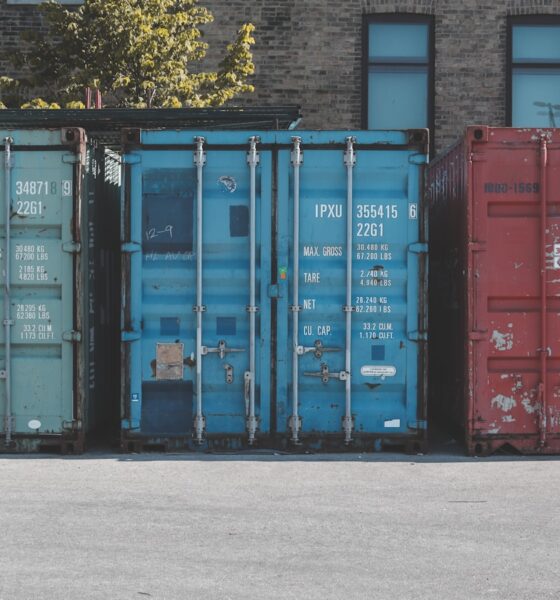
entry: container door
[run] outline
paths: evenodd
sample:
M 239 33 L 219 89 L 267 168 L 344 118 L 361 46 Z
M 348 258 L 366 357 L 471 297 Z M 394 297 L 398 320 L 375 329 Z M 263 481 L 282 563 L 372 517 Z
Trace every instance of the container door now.
M 360 148 L 360 141 L 338 135 L 341 139 L 327 147 L 295 139 L 292 152 L 283 151 L 280 156 L 279 217 L 282 229 L 279 269 L 288 287 L 279 306 L 278 397 L 278 427 L 293 444 L 305 440 L 326 445 L 331 438 L 335 446 L 363 441 L 368 436 L 380 439 L 421 434 L 424 427 L 419 367 L 423 371 L 421 354 L 425 288 L 420 283 L 423 276 L 426 247 L 422 240 L 422 211 L 419 202 L 420 167 L 411 160 L 409 151 Z
M 471 361 L 474 366 L 470 376 L 469 449 L 473 453 L 489 452 L 506 443 L 526 452 L 550 449 L 560 450 L 560 358 L 560 213 L 558 191 L 560 184 L 560 150 L 550 132 L 521 132 L 521 139 L 515 130 L 498 130 L 498 136 L 507 135 L 507 140 L 474 142 L 473 185 L 474 202 L 470 245 L 470 280 L 472 301 L 470 316 Z M 533 133 L 533 141 L 526 139 Z
M 29 133 L 15 132 L 11 136 L 3 135 L 3 160 L 0 178 L 0 214 L 2 259 L 3 271 L 9 270 L 9 287 L 5 283 L 0 296 L 0 303 L 4 324 L 0 329 L 0 360 L 2 365 L 0 375 L 0 408 L 3 418 L 4 430 L 7 435 L 59 434 L 76 426 L 74 406 L 74 375 L 75 371 L 73 346 L 79 339 L 79 333 L 74 330 L 74 253 L 79 250 L 73 235 L 72 225 L 78 217 L 74 213 L 74 194 L 80 192 L 74 183 L 75 154 L 60 150 L 60 133 L 46 132 Z M 6 205 L 11 206 L 6 220 Z M 42 147 L 34 149 L 30 142 Z
M 129 438 L 135 434 L 170 443 L 171 438 L 184 438 L 181 443 L 200 445 L 209 443 L 233 446 L 252 444 L 269 430 L 270 315 L 267 303 L 267 286 L 270 261 L 271 201 L 271 171 L 270 152 L 259 152 L 258 141 L 245 138 L 237 146 L 214 148 L 202 139 L 187 150 L 147 150 L 129 156 L 130 166 L 130 230 L 124 248 L 130 252 L 130 283 L 124 304 L 125 325 L 123 335 L 126 360 L 124 378 L 127 383 L 127 403 L 123 427 Z

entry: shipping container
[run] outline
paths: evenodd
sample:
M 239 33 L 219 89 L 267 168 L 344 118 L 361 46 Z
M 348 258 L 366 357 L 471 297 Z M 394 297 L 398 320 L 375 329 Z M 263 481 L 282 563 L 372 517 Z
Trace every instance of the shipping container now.
M 122 237 L 123 308 L 122 313 L 122 445 L 127 450 L 155 447 L 236 449 L 258 445 L 380 449 L 383 444 L 398 443 L 417 450 L 424 448 L 426 427 L 426 328 L 427 222 L 420 191 L 429 140 L 424 129 L 407 132 L 242 132 L 144 131 L 125 131 Z
M 0 451 L 33 451 L 53 449 L 63 452 L 80 452 L 83 448 L 84 434 L 96 416 L 88 401 L 94 384 L 93 338 L 89 326 L 89 311 L 95 309 L 90 291 L 90 277 L 93 273 L 88 226 L 90 208 L 87 193 L 86 163 L 88 159 L 84 131 L 75 127 L 55 130 L 5 130 L 1 132 L 2 167 L 0 171 L 0 227 L 3 289 L 0 298 L 3 326 L 0 330 L 0 412 L 3 438 Z
M 464 138 L 430 164 L 427 182 L 431 221 L 430 272 L 430 337 L 431 415 L 453 430 L 463 432 L 469 454 L 488 454 L 500 449 L 512 449 L 524 453 L 559 453 L 560 447 L 560 216 L 560 131 L 553 129 L 523 129 L 482 127 L 468 127 Z

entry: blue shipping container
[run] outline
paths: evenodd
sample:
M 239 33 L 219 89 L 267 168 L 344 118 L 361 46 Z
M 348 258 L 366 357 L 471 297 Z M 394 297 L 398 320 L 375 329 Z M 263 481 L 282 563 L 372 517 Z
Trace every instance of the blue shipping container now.
M 130 449 L 143 445 L 236 448 L 260 444 L 285 446 L 303 443 L 334 449 L 362 446 L 372 449 L 392 440 L 421 447 L 425 440 L 426 223 L 420 188 L 426 159 L 427 131 L 401 132 L 233 132 L 143 131 L 126 135 L 122 241 L 123 257 L 123 447 Z

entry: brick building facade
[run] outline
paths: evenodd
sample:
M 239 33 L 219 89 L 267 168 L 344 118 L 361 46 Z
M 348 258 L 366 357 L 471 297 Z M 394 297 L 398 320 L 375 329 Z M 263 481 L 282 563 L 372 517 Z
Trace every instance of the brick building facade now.
M 215 15 L 215 22 L 207 27 L 206 39 L 211 45 L 209 64 L 213 63 L 242 22 L 250 21 L 256 25 L 257 42 L 254 53 L 257 70 L 255 78 L 256 93 L 238 100 L 238 104 L 301 104 L 304 117 L 304 128 L 359 128 L 367 126 L 366 110 L 367 69 L 364 56 L 367 33 L 367 16 L 390 14 L 397 20 L 407 15 L 426 16 L 431 26 L 431 65 L 433 80 L 429 90 L 435 146 L 438 151 L 455 139 L 466 124 L 481 123 L 496 125 L 509 125 L 508 106 L 510 93 L 508 79 L 510 61 L 508 39 L 511 18 L 526 15 L 543 15 L 545 22 L 560 24 L 560 0 L 497 0 L 493 2 L 481 0 L 348 0 L 336 3 L 324 0 L 201 0 Z M 22 29 L 41 26 L 36 7 L 13 0 L 0 0 L 0 48 L 5 53 L 15 48 Z M 9 68 L 4 55 L 0 64 L 4 70 Z M 552 59 L 558 58 L 552 48 Z

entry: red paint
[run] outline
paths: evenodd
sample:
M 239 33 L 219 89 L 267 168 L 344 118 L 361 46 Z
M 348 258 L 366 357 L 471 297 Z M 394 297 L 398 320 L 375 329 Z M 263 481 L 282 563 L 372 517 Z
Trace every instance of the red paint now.
M 427 190 L 430 197 L 431 240 L 430 247 L 430 308 L 431 415 L 464 431 L 468 452 L 472 454 L 491 453 L 506 444 L 524 453 L 560 453 L 560 268 L 555 267 L 554 253 L 560 251 L 560 130 L 470 127 L 461 141 L 435 160 L 429 167 Z

